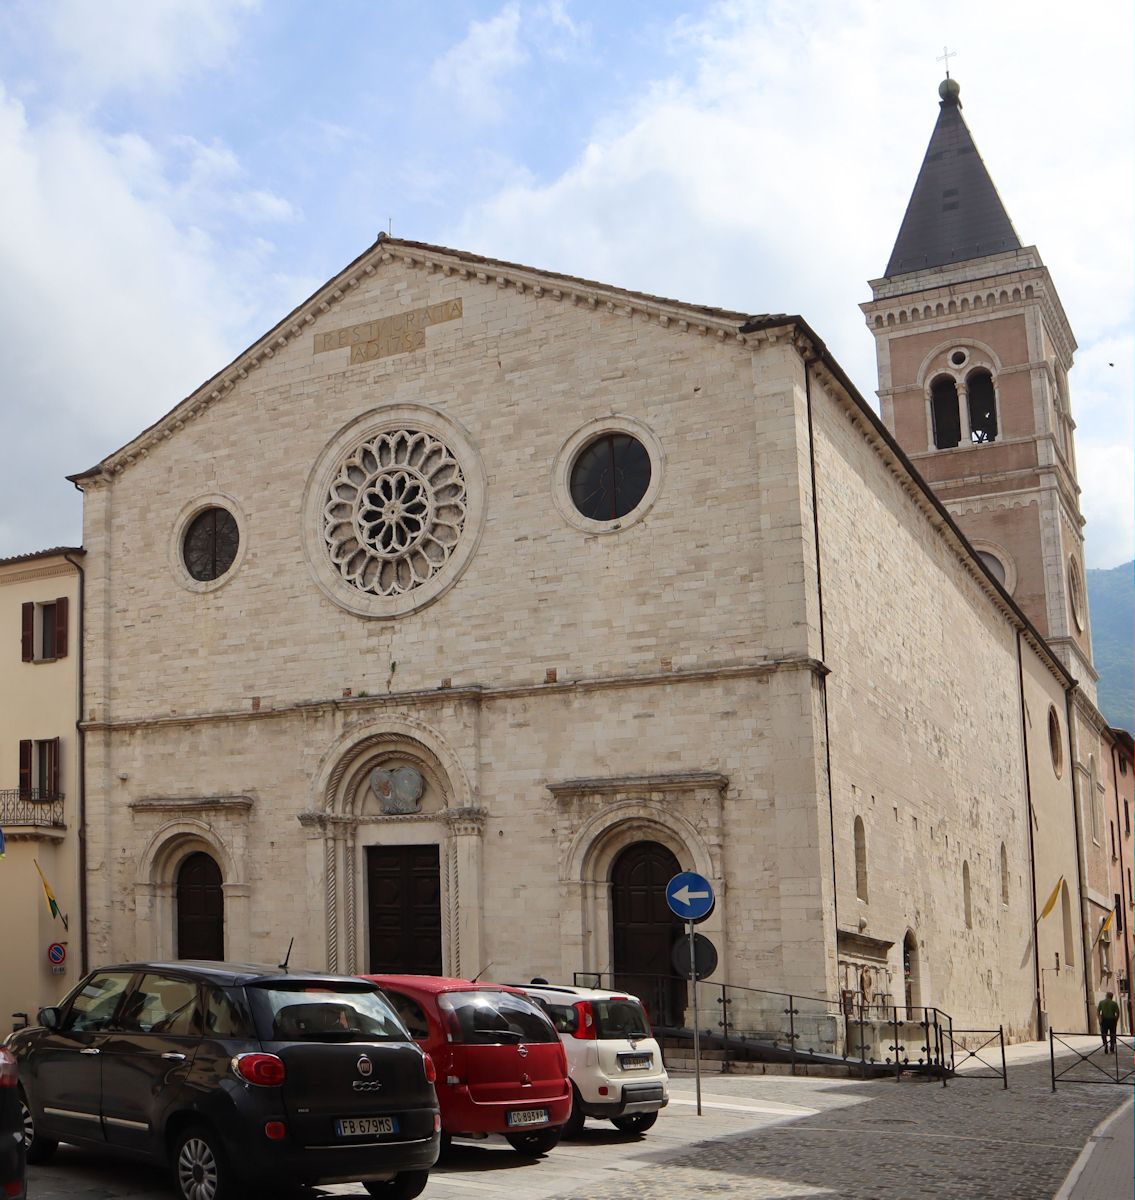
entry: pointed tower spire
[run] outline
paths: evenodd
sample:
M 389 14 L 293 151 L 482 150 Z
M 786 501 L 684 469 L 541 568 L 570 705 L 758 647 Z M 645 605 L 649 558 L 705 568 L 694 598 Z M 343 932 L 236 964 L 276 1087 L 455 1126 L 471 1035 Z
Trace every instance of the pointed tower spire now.
M 886 278 L 1021 248 L 1021 244 L 962 116 L 959 84 L 948 76 L 939 87 L 940 112 L 885 273 Z

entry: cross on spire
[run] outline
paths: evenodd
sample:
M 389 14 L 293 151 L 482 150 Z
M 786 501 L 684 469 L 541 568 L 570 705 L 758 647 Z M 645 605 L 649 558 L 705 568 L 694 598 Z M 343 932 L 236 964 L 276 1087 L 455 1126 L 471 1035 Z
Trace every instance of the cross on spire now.
M 957 56 L 957 52 L 950 52 L 946 46 L 943 47 L 944 52 L 942 56 L 938 56 L 937 61 L 944 61 L 946 78 L 950 78 L 949 67 L 949 58 Z

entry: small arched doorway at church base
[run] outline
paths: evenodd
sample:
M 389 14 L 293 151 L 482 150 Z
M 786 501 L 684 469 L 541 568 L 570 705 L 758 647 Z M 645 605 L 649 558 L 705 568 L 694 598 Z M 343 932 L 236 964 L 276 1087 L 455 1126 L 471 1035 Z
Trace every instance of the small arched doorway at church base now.
M 913 1018 L 915 1008 L 921 1006 L 919 973 L 918 942 L 913 932 L 907 931 L 903 943 L 903 961 L 905 1001 L 909 1019 Z
M 681 868 L 674 854 L 657 842 L 638 842 L 619 853 L 611 868 L 611 889 L 613 952 L 612 962 L 615 987 L 639 996 L 646 1005 L 653 1025 L 681 1026 L 686 1002 L 686 984 L 674 972 L 671 959 L 673 945 L 683 932 L 682 922 L 669 910 L 665 895 L 666 884 Z
M 176 882 L 177 934 L 176 942 L 178 959 L 224 960 L 224 897 L 221 872 L 217 862 L 208 854 L 199 850 L 187 856 L 178 869 Z

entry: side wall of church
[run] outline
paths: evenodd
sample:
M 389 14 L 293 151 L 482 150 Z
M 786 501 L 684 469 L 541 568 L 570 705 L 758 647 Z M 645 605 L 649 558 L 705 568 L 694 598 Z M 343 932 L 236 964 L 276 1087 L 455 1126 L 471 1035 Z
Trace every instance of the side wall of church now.
M 1015 632 L 904 484 L 868 440 L 873 434 L 819 387 L 813 389 L 819 516 L 831 748 L 839 930 L 886 945 L 890 1003 L 904 1004 L 904 939 L 910 947 L 912 1002 L 941 1006 L 961 1025 L 1005 1024 L 1012 1037 L 1028 1037 L 1035 1027 L 1033 967 L 1028 952 L 1032 918 L 1028 832 Z M 859 818 L 865 835 L 866 879 L 856 880 L 855 819 Z M 1002 846 L 1009 902 L 1003 903 Z
M 350 366 L 348 348 L 313 355 L 310 332 L 281 348 L 223 398 L 112 480 L 87 486 L 84 533 L 90 561 L 88 797 L 92 956 L 102 961 L 175 952 L 173 881 L 179 860 L 195 848 L 214 854 L 225 878 L 226 955 L 275 963 L 295 935 L 294 961 L 358 971 L 370 965 L 365 851 L 369 845 L 439 845 L 445 969 L 513 979 L 611 967 L 609 883 L 613 857 L 632 840 L 657 840 L 719 888 L 718 909 L 705 927 L 722 950 L 721 978 L 812 994 L 828 992 L 833 976 L 829 854 L 820 823 L 827 797 L 819 741 L 821 695 L 812 669 L 817 627 L 799 358 L 787 348 L 752 350 L 622 313 L 391 263 L 316 322 L 315 333 L 460 298 L 462 318 L 429 327 L 424 349 Z M 461 579 L 428 607 L 388 622 L 347 613 L 316 587 L 304 549 L 302 496 L 314 463 L 337 432 L 363 413 L 390 404 L 426 406 L 461 428 L 483 466 L 484 531 Z M 648 514 L 619 531 L 596 536 L 565 521 L 552 498 L 557 457 L 575 431 L 617 413 L 641 424 L 660 445 L 661 487 Z M 211 496 L 237 514 L 242 546 L 230 577 L 209 590 L 187 586 L 177 566 L 183 514 Z M 421 814 L 385 815 L 364 783 L 369 754 L 408 755 L 432 779 Z

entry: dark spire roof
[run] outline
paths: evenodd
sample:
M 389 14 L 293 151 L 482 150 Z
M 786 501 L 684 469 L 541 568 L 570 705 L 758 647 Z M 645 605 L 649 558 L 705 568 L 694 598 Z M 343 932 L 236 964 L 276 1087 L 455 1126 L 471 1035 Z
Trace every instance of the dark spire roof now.
M 940 112 L 884 276 L 889 277 L 1021 248 L 1021 244 L 963 119 L 957 82 L 948 78 L 939 87 Z

